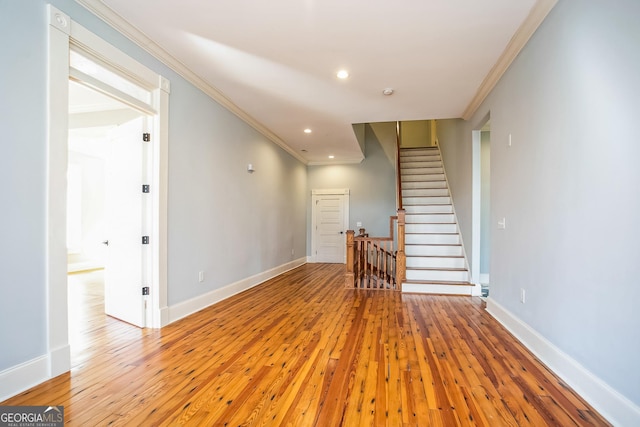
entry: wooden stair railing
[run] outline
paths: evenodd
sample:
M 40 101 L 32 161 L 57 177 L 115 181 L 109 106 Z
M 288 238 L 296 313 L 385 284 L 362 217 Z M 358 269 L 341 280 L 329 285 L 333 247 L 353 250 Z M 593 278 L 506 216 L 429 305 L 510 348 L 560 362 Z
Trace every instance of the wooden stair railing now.
M 404 252 L 404 232 L 402 239 L 398 238 L 398 247 L 394 250 L 394 222 L 397 221 L 399 230 L 404 227 L 404 211 L 400 209 L 397 216 L 390 217 L 390 237 L 369 237 L 361 227 L 357 236 L 353 230 L 347 230 L 347 272 L 345 278 L 345 286 L 350 288 L 396 290 L 401 290 L 401 286 L 404 276 L 405 257 Z M 398 266 L 402 267 L 402 271 L 398 271 Z
M 353 230 L 347 230 L 347 254 L 345 282 L 345 287 L 352 288 L 387 289 L 402 290 L 402 284 L 406 279 L 405 228 L 405 213 L 402 202 L 400 144 L 401 146 L 401 129 L 400 122 L 396 122 L 396 187 L 397 215 L 390 217 L 390 237 L 379 238 L 371 238 L 366 234 L 364 229 L 359 230 L 360 234 L 356 236 Z M 394 221 L 397 221 L 397 237 L 396 247 L 394 251 Z

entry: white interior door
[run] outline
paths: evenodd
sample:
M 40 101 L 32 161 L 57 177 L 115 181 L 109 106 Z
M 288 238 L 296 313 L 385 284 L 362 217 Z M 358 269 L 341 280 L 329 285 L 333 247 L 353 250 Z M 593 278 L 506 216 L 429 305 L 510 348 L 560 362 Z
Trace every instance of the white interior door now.
M 314 228 L 313 233 L 315 249 L 315 258 L 316 262 L 330 263 L 345 263 L 346 253 L 346 231 L 348 227 L 348 195 L 342 194 L 315 194 L 313 197 L 314 210 L 313 214 L 314 220 Z
M 140 327 L 145 327 L 144 299 L 142 295 L 143 279 L 143 199 L 142 187 L 143 171 L 143 144 L 142 139 L 145 117 L 140 117 L 117 127 L 112 133 L 107 152 L 105 167 L 105 212 L 106 238 L 108 242 L 105 269 L 105 310 L 106 314 Z

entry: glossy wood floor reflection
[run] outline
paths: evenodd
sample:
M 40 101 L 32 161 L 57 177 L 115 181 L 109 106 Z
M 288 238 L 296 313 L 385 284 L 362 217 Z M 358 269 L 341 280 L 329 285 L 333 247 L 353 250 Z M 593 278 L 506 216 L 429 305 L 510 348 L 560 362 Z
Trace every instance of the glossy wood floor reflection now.
M 76 345 L 87 349 L 74 351 L 73 370 L 9 400 L 3 404 L 64 405 L 67 424 L 82 426 L 129 425 L 258 426 L 538 426 L 607 425 L 606 421 L 541 364 L 484 311 L 483 303 L 479 298 L 414 295 L 386 292 L 343 289 L 344 265 L 308 264 L 159 330 L 141 330 L 98 314 Z

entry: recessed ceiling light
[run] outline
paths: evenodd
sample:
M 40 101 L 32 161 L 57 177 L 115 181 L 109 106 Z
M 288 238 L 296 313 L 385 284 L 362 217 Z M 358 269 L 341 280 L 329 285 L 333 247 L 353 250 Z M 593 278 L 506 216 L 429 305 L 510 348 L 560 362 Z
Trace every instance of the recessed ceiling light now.
M 341 70 L 336 73 L 337 77 L 341 79 L 345 79 L 349 77 L 349 72 L 346 70 Z
M 392 88 L 385 88 L 382 93 L 386 96 L 389 96 L 393 94 L 394 93 L 394 89 Z
M 336 157 L 333 155 L 329 155 L 328 157 L 329 159 L 333 159 Z
M 304 128 L 304 133 L 308 134 L 312 133 L 312 130 L 310 128 L 306 128 L 305 130 Z

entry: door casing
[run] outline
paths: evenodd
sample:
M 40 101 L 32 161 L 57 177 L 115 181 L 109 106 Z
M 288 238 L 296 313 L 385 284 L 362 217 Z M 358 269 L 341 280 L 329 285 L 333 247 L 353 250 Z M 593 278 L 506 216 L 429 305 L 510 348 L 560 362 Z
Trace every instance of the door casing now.
M 151 195 L 153 199 L 151 235 L 152 249 L 152 278 L 150 284 L 151 326 L 158 328 L 168 324 L 167 289 L 167 193 L 168 173 L 167 163 L 168 147 L 168 100 L 170 89 L 169 81 L 146 67 L 75 22 L 71 21 L 70 17 L 51 5 L 48 5 L 49 18 L 48 69 L 47 77 L 48 95 L 47 163 L 48 167 L 46 229 L 47 252 L 46 281 L 48 310 L 47 327 L 48 331 L 47 356 L 49 377 L 53 377 L 70 370 L 70 352 L 68 332 L 66 220 L 66 186 L 68 123 L 68 81 L 70 77 L 69 52 L 71 45 L 87 50 L 114 69 L 152 92 L 152 107 L 155 112 L 153 134 Z
M 314 189 L 312 192 L 312 218 L 311 245 L 312 253 L 310 259 L 312 263 L 318 262 L 317 257 L 318 243 L 317 226 L 318 216 L 316 210 L 317 201 L 324 197 L 327 197 L 339 195 L 343 197 L 344 202 L 343 219 L 344 242 L 343 263 L 346 263 L 346 232 L 349 227 L 349 201 L 350 189 Z

